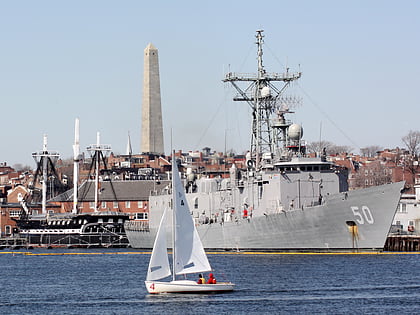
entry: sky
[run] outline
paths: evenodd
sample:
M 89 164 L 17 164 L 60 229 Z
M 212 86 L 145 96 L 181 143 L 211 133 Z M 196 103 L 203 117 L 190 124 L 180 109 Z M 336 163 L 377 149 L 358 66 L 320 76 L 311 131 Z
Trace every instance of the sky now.
M 63 159 L 71 158 L 75 119 L 79 117 L 81 150 L 87 154 L 86 147 L 96 142 L 96 133 L 100 131 L 101 143 L 111 145 L 114 154 L 125 154 L 129 133 L 134 153 L 140 153 L 142 84 L 143 80 L 143 51 L 150 42 L 158 49 L 160 71 L 165 153 L 169 154 L 171 149 L 187 151 L 209 147 L 215 151 L 233 150 L 237 153 L 244 153 L 249 148 L 250 112 L 247 104 L 231 101 L 235 93 L 231 85 L 221 82 L 226 72 L 255 73 L 257 69 L 255 35 L 257 30 L 264 29 L 264 66 L 268 72 L 283 72 L 286 67 L 302 73 L 302 77 L 290 90 L 291 96 L 301 97 L 302 101 L 290 119 L 303 125 L 305 141 L 310 142 L 322 140 L 351 147 L 357 154 L 362 147 L 377 145 L 386 148 L 404 147 L 401 138 L 411 130 L 420 130 L 420 39 L 420 1 L 323 1 L 302 0 L 298 1 L 268 0 L 260 3 L 246 0 L 234 1 L 112 1 L 102 0 L 78 1 L 4 1 L 0 0 L 0 79 L 1 131 L 0 161 L 10 165 L 21 164 L 36 167 L 31 154 L 42 149 L 43 135 L 48 134 L 48 150 L 58 151 Z

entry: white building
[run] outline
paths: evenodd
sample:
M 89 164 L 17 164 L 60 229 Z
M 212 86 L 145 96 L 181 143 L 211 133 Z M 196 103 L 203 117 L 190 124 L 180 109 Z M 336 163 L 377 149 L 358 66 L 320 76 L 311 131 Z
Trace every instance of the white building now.
M 403 194 L 399 203 L 396 214 L 393 221 L 391 229 L 391 233 L 415 235 L 420 235 L 420 181 L 416 181 L 415 190 L 415 194 Z

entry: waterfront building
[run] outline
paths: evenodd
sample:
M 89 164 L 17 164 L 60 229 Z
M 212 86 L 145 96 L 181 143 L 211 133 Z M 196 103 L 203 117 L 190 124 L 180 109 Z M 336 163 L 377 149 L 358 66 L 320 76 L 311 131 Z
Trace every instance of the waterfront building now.
M 396 214 L 394 218 L 391 230 L 391 234 L 406 235 L 415 235 L 420 236 L 420 180 L 417 178 L 415 186 L 415 194 L 403 194 L 399 203 Z

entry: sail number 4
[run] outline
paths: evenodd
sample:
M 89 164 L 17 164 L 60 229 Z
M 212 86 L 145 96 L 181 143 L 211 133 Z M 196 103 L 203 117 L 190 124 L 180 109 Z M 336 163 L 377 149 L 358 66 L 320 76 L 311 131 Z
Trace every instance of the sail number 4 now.
M 374 219 L 372 214 L 370 210 L 367 206 L 357 207 L 359 206 L 351 206 L 351 209 L 353 213 L 356 218 L 356 220 L 359 224 L 363 224 L 367 223 L 368 224 L 372 224 L 374 223 Z

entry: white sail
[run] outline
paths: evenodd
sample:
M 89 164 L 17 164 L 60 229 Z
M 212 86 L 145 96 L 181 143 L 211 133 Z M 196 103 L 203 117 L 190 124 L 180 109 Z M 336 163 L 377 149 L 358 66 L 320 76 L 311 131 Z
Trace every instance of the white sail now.
M 198 292 L 202 293 L 207 292 L 222 292 L 233 291 L 235 284 L 226 282 L 214 284 L 199 284 L 195 281 L 191 280 L 177 280 L 175 275 L 193 273 L 206 272 L 211 270 L 209 262 L 191 216 L 187 202 L 183 186 L 180 179 L 174 156 L 172 165 L 173 171 L 172 189 L 173 203 L 172 224 L 173 240 L 173 264 L 172 281 L 156 281 L 171 275 L 166 245 L 165 219 L 169 209 L 164 210 L 156 237 L 148 269 L 147 277 L 145 283 L 148 293 L 175 293 Z
M 171 273 L 167 251 L 166 232 L 165 224 L 166 220 L 167 209 L 166 208 L 163 214 L 161 220 L 157 234 L 154 244 L 152 253 L 149 264 L 146 280 L 156 280 L 164 278 L 171 275 Z
M 175 218 L 174 235 L 175 239 L 174 244 L 174 250 L 175 254 L 174 259 L 174 271 L 177 275 L 182 274 L 195 273 L 211 271 L 211 267 L 208 260 L 194 223 L 194 222 L 189 209 L 183 186 L 180 179 L 176 163 L 174 161 L 172 174 L 173 178 L 173 201 Z

